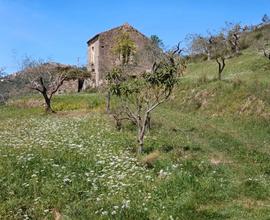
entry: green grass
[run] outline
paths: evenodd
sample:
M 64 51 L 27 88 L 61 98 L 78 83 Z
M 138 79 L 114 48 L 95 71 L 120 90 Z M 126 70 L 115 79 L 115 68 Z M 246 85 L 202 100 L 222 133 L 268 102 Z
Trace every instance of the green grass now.
M 226 80 L 232 79 L 236 77 L 240 78 L 243 80 L 247 80 L 249 81 L 254 80 L 258 80 L 262 81 L 269 82 L 269 78 L 270 68 L 269 60 L 264 57 L 264 56 L 260 54 L 256 54 L 250 49 L 242 52 L 243 54 L 237 57 L 230 59 L 226 60 L 226 66 L 223 73 L 223 79 L 228 79 Z M 193 63 L 189 65 L 188 72 L 188 78 L 199 78 L 206 75 L 209 79 L 217 78 L 218 67 L 216 62 L 213 60 L 211 61 L 207 61 L 200 63 Z
M 83 110 L 88 110 L 93 109 L 97 107 L 105 105 L 105 101 L 102 95 L 97 95 L 95 94 L 93 95 L 85 93 L 72 93 L 74 94 L 65 95 L 65 94 L 54 96 L 52 100 L 52 108 L 56 111 L 62 111 Z M 43 99 L 41 95 L 37 94 L 33 95 L 26 96 L 18 99 L 15 98 L 9 101 L 8 105 L 17 107 L 22 108 L 38 108 L 43 105 L 44 100 Z
M 32 96 L 10 102 L 9 106 L 0 106 L 0 219 L 53 219 L 52 210 L 57 209 L 65 219 L 248 219 L 270 219 L 270 119 L 269 115 L 270 95 L 268 62 L 262 58 L 246 50 L 243 55 L 229 60 L 225 70 L 223 82 L 214 80 L 216 68 L 215 62 L 195 63 L 190 65 L 186 75 L 175 92 L 174 97 L 152 114 L 152 128 L 146 137 L 146 147 L 144 155 L 137 157 L 134 153 L 136 131 L 132 125 L 126 123 L 122 132 L 116 132 L 111 118 L 104 113 L 105 101 L 103 94 L 79 94 L 54 96 L 53 107 L 58 114 L 46 115 L 39 106 L 42 100 L 39 96 Z M 157 150 L 161 153 L 151 168 L 146 168 L 142 161 L 145 156 Z

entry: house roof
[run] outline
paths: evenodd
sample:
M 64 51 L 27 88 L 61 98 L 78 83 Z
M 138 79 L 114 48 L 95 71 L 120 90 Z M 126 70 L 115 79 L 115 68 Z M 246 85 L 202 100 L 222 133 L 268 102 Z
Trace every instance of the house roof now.
M 136 29 L 129 24 L 128 23 L 124 23 L 123 25 L 116 27 L 106 31 L 100 33 L 95 35 L 94 37 L 90 38 L 87 42 L 88 46 L 89 44 L 90 43 L 98 39 L 100 35 L 102 35 L 108 32 L 114 31 L 120 29 L 118 30 L 125 29 L 132 29 L 136 31 L 142 35 L 147 38 L 146 36 L 141 33 Z

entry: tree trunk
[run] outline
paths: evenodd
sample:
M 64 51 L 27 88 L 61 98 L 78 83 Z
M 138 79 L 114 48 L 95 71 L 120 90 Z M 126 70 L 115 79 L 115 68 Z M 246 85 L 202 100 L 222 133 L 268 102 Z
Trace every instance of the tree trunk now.
M 110 113 L 110 109 L 111 95 L 109 90 L 106 97 L 106 103 L 107 101 L 106 106 L 106 112 L 109 113 Z
M 50 99 L 46 93 L 42 93 L 43 96 L 45 101 L 45 112 L 48 113 L 56 113 L 52 110 L 51 105 L 51 97 Z
M 238 34 L 234 34 L 235 40 L 235 50 L 236 54 L 239 54 L 240 52 L 239 39 L 239 35 Z
M 222 73 L 225 67 L 225 58 L 221 57 L 221 59 L 220 61 L 217 57 L 216 60 L 217 64 L 218 62 L 218 80 L 221 80 L 222 78 Z
M 266 50 L 264 48 L 263 53 L 264 51 L 264 56 L 270 60 L 270 53 L 267 54 Z
M 113 117 L 115 121 L 115 126 L 118 131 L 120 131 L 122 128 L 122 121 L 120 117 L 122 117 L 117 115 L 118 114 L 113 114 Z
M 240 53 L 240 49 L 239 45 L 236 45 L 236 54 L 239 54 Z
M 137 154 L 139 155 L 143 152 L 144 144 L 144 132 L 143 134 L 141 129 L 139 129 L 138 136 L 138 143 Z
M 147 125 L 148 126 L 146 126 L 149 131 L 151 128 L 151 118 L 149 114 L 147 117 L 147 123 L 146 121 Z
M 139 155 L 143 152 L 144 148 L 144 140 L 146 128 L 148 123 L 149 113 L 148 111 L 143 118 L 141 121 L 140 119 L 138 125 L 137 123 L 138 129 L 138 143 L 139 145 L 137 150 L 137 154 Z
M 207 60 L 210 61 L 211 59 L 211 54 L 209 50 L 207 53 Z
M 219 70 L 218 76 L 218 80 L 222 80 L 222 76 L 221 73 L 223 73 Z

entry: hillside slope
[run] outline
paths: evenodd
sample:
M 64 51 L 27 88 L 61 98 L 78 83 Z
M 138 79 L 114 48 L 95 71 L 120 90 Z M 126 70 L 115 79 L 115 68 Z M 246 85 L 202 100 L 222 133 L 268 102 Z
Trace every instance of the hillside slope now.
M 257 54 L 248 50 L 243 52 L 243 55 L 228 60 L 223 75 L 223 81 L 217 81 L 217 64 L 213 61 L 194 64 L 190 64 L 186 77 L 183 81 L 183 89 L 180 85 L 180 94 L 177 103 L 180 103 L 179 108 L 191 110 L 191 109 L 202 110 L 206 113 L 214 115 L 222 115 L 226 114 L 235 115 L 251 115 L 269 118 L 269 113 L 270 99 L 269 94 L 270 86 L 270 62 L 260 54 Z
M 222 81 L 215 80 L 217 67 L 215 62 L 191 63 L 182 79 L 171 100 L 162 106 L 153 114 L 152 128 L 146 138 L 146 150 L 142 157 L 136 157 L 132 150 L 135 145 L 136 130 L 128 122 L 120 133 L 116 131 L 112 119 L 105 114 L 105 102 L 103 94 L 89 94 L 57 95 L 53 101 L 53 108 L 59 112 L 55 115 L 44 115 L 40 106 L 42 98 L 34 96 L 11 100 L 8 105 L 0 107 L 0 191 L 0 219 L 19 219 L 28 217 L 34 219 L 50 219 L 55 212 L 69 219 L 222 219 L 267 219 L 270 215 L 270 85 L 270 61 L 248 49 L 240 56 L 228 60 Z

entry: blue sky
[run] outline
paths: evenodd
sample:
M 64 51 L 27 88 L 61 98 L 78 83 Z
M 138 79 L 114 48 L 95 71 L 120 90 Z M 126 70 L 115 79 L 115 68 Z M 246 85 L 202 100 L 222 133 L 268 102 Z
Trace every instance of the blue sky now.
M 234 22 L 241 22 L 241 24 L 255 24 L 260 22 L 261 18 L 265 13 L 270 14 L 270 5 L 269 0 L 168 0 L 105 0 L 101 1 L 97 0 L 78 0 L 74 1 L 68 0 L 0 0 L 0 67 L 5 66 L 8 72 L 12 72 L 18 69 L 18 64 L 24 55 L 26 55 L 37 58 L 51 59 L 57 62 L 69 64 L 77 64 L 79 58 L 80 64 L 86 64 L 86 41 L 95 34 L 123 24 L 127 22 L 148 36 L 155 34 L 159 36 L 164 42 L 167 47 L 173 46 L 179 41 L 183 40 L 188 33 L 198 33 L 205 34 L 207 30 L 218 30 L 224 26 L 225 21 Z

